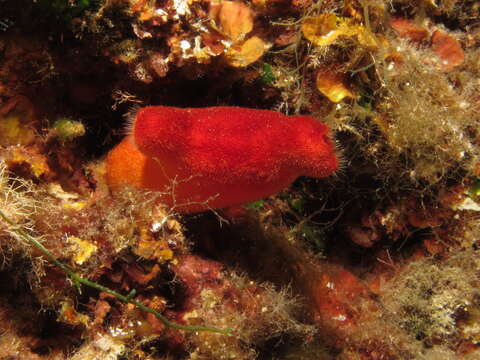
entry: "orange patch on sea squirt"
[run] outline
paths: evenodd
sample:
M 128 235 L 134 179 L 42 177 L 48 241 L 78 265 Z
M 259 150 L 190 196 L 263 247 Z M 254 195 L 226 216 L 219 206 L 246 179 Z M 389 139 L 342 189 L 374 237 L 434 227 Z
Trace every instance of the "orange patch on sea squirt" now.
M 311 116 L 287 116 L 277 112 L 236 107 L 184 108 L 160 106 L 149 106 L 140 109 L 136 114 L 129 135 L 106 156 L 107 182 L 112 190 L 128 185 L 138 188 L 162 192 L 161 200 L 178 212 L 187 213 L 234 206 L 260 199 L 276 193 L 300 176 L 325 177 L 338 170 L 338 162 L 327 126 Z

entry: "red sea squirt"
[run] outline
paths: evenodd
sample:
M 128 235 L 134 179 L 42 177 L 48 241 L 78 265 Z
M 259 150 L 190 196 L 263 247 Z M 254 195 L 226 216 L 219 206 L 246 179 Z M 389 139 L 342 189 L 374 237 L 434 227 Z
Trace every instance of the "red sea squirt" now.
M 237 107 L 181 108 L 161 106 L 149 106 L 140 109 L 136 114 L 129 135 L 106 156 L 107 183 L 114 190 L 126 185 L 138 188 L 158 191 L 163 193 L 161 200 L 178 212 L 186 213 L 202 211 L 207 209 L 231 207 L 266 197 L 276 193 L 300 176 L 325 177 L 338 170 L 338 162 L 327 126 L 311 116 L 287 116 L 277 112 Z

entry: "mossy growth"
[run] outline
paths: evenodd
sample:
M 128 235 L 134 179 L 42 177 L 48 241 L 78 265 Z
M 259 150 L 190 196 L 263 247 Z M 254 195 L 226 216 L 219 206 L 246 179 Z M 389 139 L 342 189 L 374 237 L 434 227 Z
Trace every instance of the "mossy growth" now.
M 28 230 L 32 225 L 31 217 L 39 204 L 35 197 L 37 195 L 31 183 L 25 180 L 20 179 L 16 179 L 9 177 L 6 164 L 0 160 L 0 207 L 5 215 L 14 222 L 21 225 Z M 4 234 L 15 235 L 10 226 L 0 221 L 0 235 L 2 250 L 4 257 L 3 262 L 3 266 L 8 265 L 8 258 L 4 255 L 20 250 L 27 251 L 28 247 L 24 242 L 16 243 L 6 239 Z
M 393 318 L 411 337 L 421 341 L 426 345 L 432 345 L 440 342 L 453 349 L 463 342 L 477 343 L 480 338 L 480 327 L 473 325 L 477 321 L 480 307 L 480 299 L 478 270 L 480 266 L 480 259 L 477 253 L 471 250 L 465 250 L 453 254 L 444 261 L 439 261 L 432 258 L 415 261 L 409 264 L 390 281 L 381 297 L 381 301 Z
M 278 291 L 269 283 L 259 284 L 245 277 L 230 273 L 227 278 L 235 287 L 239 293 L 232 293 L 228 296 L 234 299 L 233 303 L 228 300 L 218 296 L 217 292 L 206 289 L 200 295 L 201 300 L 199 309 L 195 310 L 195 315 L 210 319 L 217 326 L 229 326 L 237 336 L 226 339 L 210 334 L 205 333 L 190 339 L 192 359 L 230 359 L 247 360 L 256 358 L 256 351 L 261 351 L 271 340 L 284 341 L 288 339 L 294 343 L 304 343 L 304 339 L 313 339 L 316 332 L 316 327 L 300 322 L 298 319 L 301 314 L 301 303 L 298 298 L 294 297 L 288 289 Z M 237 309 L 232 312 L 231 305 L 236 304 Z
M 385 136 L 388 144 L 394 151 L 404 154 L 410 161 L 410 176 L 419 179 L 425 179 L 429 182 L 435 182 L 454 168 L 462 168 L 471 173 L 479 157 L 475 144 L 477 135 L 474 129 L 480 119 L 474 108 L 469 90 L 474 84 L 468 80 L 459 87 L 454 87 L 451 78 L 426 64 L 424 59 L 432 56 L 428 50 L 417 49 L 408 43 L 396 40 L 391 45 L 401 52 L 404 60 L 402 66 L 384 65 L 380 69 L 386 90 L 377 104 L 378 115 L 375 116 L 374 121 Z

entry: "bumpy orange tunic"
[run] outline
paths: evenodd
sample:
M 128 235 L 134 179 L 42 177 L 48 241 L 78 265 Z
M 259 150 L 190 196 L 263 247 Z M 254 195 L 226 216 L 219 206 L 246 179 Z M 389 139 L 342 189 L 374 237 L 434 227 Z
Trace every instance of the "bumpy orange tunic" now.
M 260 199 L 276 193 L 300 176 L 325 177 L 337 171 L 338 163 L 327 126 L 316 119 L 308 116 L 286 116 L 278 112 L 236 107 L 181 108 L 158 106 L 151 106 L 140 109 L 136 114 L 130 134 L 106 156 L 107 183 L 113 190 L 125 185 L 162 192 L 162 200 L 177 211 L 185 213 L 233 206 Z

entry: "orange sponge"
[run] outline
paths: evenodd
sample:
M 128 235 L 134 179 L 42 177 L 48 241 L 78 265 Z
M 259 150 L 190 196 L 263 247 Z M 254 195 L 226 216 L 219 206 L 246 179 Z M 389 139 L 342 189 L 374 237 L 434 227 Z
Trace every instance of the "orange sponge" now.
M 152 106 L 139 109 L 134 119 L 130 134 L 108 154 L 106 161 L 108 185 L 114 190 L 123 185 L 163 192 L 162 201 L 180 212 L 194 212 L 214 208 L 224 208 L 260 199 L 276 193 L 300 176 L 325 177 L 337 170 L 338 162 L 326 125 L 310 116 L 286 116 L 277 112 L 236 107 L 186 108 Z

